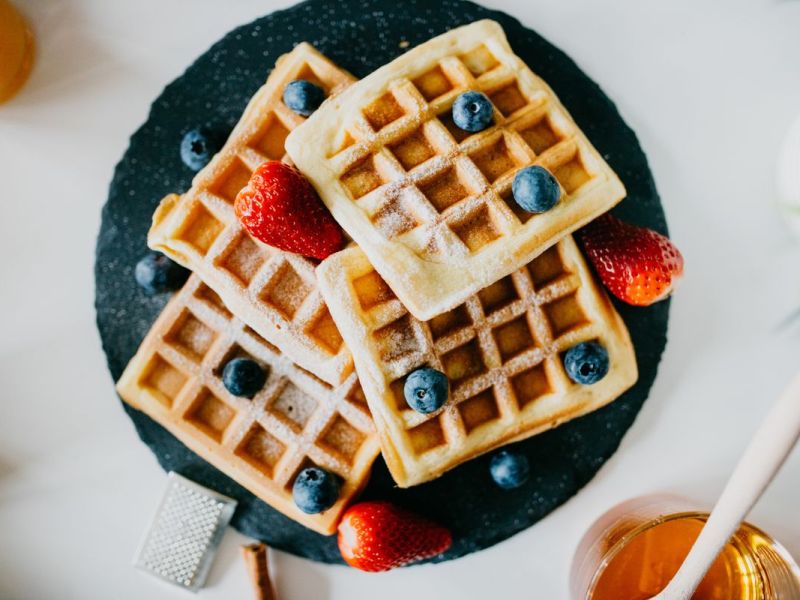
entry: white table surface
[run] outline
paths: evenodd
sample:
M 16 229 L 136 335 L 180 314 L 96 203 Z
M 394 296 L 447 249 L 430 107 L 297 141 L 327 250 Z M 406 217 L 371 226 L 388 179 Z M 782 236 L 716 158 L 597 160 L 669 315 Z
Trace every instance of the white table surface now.
M 800 108 L 800 1 L 774 0 L 620 2 L 487 0 L 485 4 L 507 10 L 565 50 L 615 99 L 648 153 L 675 239 L 685 254 L 688 272 L 673 302 L 668 348 L 650 397 L 618 452 L 580 494 L 537 525 L 492 549 L 449 563 L 372 576 L 276 553 L 275 570 L 281 598 L 291 600 L 482 598 L 565 598 L 569 563 L 578 540 L 593 519 L 618 501 L 656 490 L 674 491 L 707 502 L 713 501 L 758 421 L 799 364 L 800 328 L 778 330 L 778 323 L 800 304 L 800 245 L 794 243 L 775 210 L 774 166 L 780 140 Z M 88 599 L 186 598 L 185 594 L 132 569 L 131 556 L 163 490 L 165 477 L 147 448 L 141 444 L 115 396 L 94 325 L 92 268 L 95 238 L 113 167 L 126 147 L 128 135 L 144 121 L 151 100 L 198 55 L 231 28 L 289 3 L 265 0 L 140 0 L 136 2 L 19 0 L 36 25 L 40 53 L 31 81 L 17 98 L 0 109 L 0 257 L 0 332 L 0 597 L 15 599 L 69 598 Z M 797 557 L 800 553 L 800 456 L 796 451 L 750 519 L 779 537 Z M 201 598 L 250 598 L 250 589 L 237 548 L 246 539 L 230 530 Z

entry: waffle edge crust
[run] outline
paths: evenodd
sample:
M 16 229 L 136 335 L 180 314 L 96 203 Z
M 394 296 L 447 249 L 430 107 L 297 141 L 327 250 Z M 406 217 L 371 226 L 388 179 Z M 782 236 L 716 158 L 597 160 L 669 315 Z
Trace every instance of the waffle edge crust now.
M 287 137 L 286 149 L 294 163 L 307 175 L 338 222 L 359 245 L 380 274 L 416 318 L 426 320 L 460 304 L 471 295 L 521 267 L 563 237 L 612 207 L 625 196 L 625 187 L 569 115 L 551 89 L 514 54 L 499 23 L 483 20 L 452 30 L 413 49 L 364 78 L 327 103 Z M 556 207 L 537 216 L 518 209 L 510 193 L 515 172 L 532 163 L 548 168 L 558 180 L 563 194 Z M 494 105 L 494 124 L 478 134 L 469 134 L 452 124 L 451 108 L 456 96 L 470 89 L 484 92 Z
M 568 236 L 521 269 L 482 290 L 452 310 L 427 321 L 418 320 L 406 309 L 359 248 L 353 247 L 331 256 L 318 267 L 320 286 L 353 356 L 381 441 L 382 452 L 394 480 L 403 488 L 436 478 L 457 465 L 497 447 L 535 435 L 609 403 L 634 384 L 637 378 L 636 359 L 627 329 L 604 292 L 597 286 L 573 238 Z M 425 416 L 410 409 L 403 396 L 403 384 L 409 372 L 426 365 L 445 372 L 451 384 L 449 401 L 437 412 Z M 578 385 L 569 379 L 563 367 L 563 352 L 582 341 L 598 341 L 609 351 L 610 369 L 603 379 L 592 385 Z

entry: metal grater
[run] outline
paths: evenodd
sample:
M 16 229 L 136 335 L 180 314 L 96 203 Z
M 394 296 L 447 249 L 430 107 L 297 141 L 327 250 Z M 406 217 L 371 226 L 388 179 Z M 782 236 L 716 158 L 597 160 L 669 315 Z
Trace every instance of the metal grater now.
M 168 484 L 157 511 L 137 552 L 134 561 L 136 567 L 159 578 L 194 592 L 198 591 L 203 585 L 223 535 L 236 507 L 237 501 L 199 485 L 171 471 L 168 475 Z

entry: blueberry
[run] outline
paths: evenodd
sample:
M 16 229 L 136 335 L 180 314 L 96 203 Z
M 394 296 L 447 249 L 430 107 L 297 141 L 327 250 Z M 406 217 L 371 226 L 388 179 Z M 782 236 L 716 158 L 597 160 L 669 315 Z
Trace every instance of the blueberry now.
M 317 514 L 323 512 L 335 504 L 339 497 L 340 489 L 340 481 L 336 475 L 317 467 L 308 467 L 301 471 L 294 482 L 292 492 L 294 502 L 300 510 L 307 514 Z
M 508 450 L 502 450 L 493 456 L 490 463 L 490 473 L 495 483 L 501 488 L 505 490 L 515 489 L 521 486 L 528 480 L 530 472 L 529 462 L 526 456 L 519 453 Z
M 200 127 L 191 130 L 186 133 L 181 141 L 180 150 L 181 159 L 191 170 L 198 171 L 208 163 L 221 146 L 219 137 L 215 135 L 208 129 L 204 127 Z
M 302 116 L 309 116 L 321 105 L 325 98 L 325 93 L 322 88 L 306 80 L 301 79 L 292 81 L 285 86 L 283 94 L 283 102 L 294 112 Z
M 533 213 L 542 213 L 551 209 L 559 200 L 561 192 L 557 179 L 546 169 L 537 165 L 522 168 L 516 175 L 512 185 L 512 191 L 515 202 L 524 210 Z
M 227 363 L 223 369 L 222 378 L 223 384 L 228 391 L 235 396 L 246 397 L 253 397 L 264 385 L 266 381 L 266 373 L 260 365 L 252 360 L 244 358 L 234 358 Z
M 595 383 L 603 378 L 609 370 L 609 359 L 607 350 L 597 342 L 584 342 L 571 347 L 564 355 L 564 366 L 569 377 L 576 383 L 587 385 Z
M 424 367 L 414 371 L 408 376 L 404 385 L 404 394 L 407 404 L 413 409 L 422 414 L 428 414 L 434 412 L 443 406 L 448 397 L 448 381 L 446 375 L 439 371 L 428 367 Z
M 481 131 L 485 129 L 491 124 L 493 117 L 493 110 L 492 105 L 487 96 L 482 93 L 474 91 L 468 91 L 458 96 L 452 108 L 452 117 L 455 124 L 461 129 L 473 133 Z
M 156 294 L 177 289 L 188 279 L 189 271 L 162 254 L 155 252 L 151 252 L 138 261 L 134 270 L 135 281 L 149 294 Z

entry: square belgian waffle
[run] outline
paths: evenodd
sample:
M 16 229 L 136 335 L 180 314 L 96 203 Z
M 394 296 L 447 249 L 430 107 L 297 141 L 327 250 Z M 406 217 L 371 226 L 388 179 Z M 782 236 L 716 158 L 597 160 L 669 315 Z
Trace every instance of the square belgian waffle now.
M 512 51 L 499 24 L 486 19 L 451 31 L 419 46 L 361 80 L 319 109 L 287 138 L 286 148 L 294 163 L 308 176 L 336 219 L 363 250 L 400 299 L 417 318 L 428 319 L 463 302 L 470 295 L 519 268 L 564 236 L 615 205 L 626 194 L 622 183 L 583 134 L 552 91 Z M 510 194 L 515 172 L 533 163 L 550 169 L 561 185 L 562 196 L 557 206 L 536 216 L 519 209 Z M 454 100 L 468 89 L 484 92 L 494 105 L 494 125 L 473 135 L 456 127 L 450 114 Z
M 305 120 L 287 107 L 282 100 L 284 85 L 296 79 L 305 79 L 321 85 L 329 97 L 355 81 L 351 75 L 341 70 L 307 43 L 301 43 L 290 53 L 281 57 L 266 83 L 253 97 L 222 150 L 195 176 L 191 189 L 181 196 L 173 194 L 166 197 L 156 211 L 147 243 L 197 273 L 209 287 L 215 290 L 233 312 L 263 337 L 280 348 L 291 359 L 334 386 L 344 380 L 352 370 L 352 360 L 318 291 L 314 273 L 315 263 L 298 255 L 287 253 L 265 245 L 251 237 L 238 222 L 232 205 L 238 193 L 246 184 L 252 172 L 266 159 L 285 159 L 284 142 L 289 132 Z
M 280 512 L 323 535 L 333 533 L 347 505 L 366 483 L 380 447 L 370 414 L 355 372 L 333 387 L 300 367 L 231 313 L 219 297 L 194 274 L 163 310 L 117 384 L 118 393 L 127 403 L 149 415 L 198 455 L 235 480 Z M 292 486 L 298 471 L 313 464 L 337 474 L 342 482 L 340 499 L 333 507 L 318 515 L 307 515 L 297 508 L 292 499 Z M 268 373 L 266 384 L 252 399 L 234 396 L 226 390 L 220 377 L 225 364 L 234 357 L 247 357 L 259 363 Z
M 403 488 L 430 480 L 461 463 L 498 446 L 539 433 L 598 408 L 617 398 L 638 379 L 634 352 L 626 327 L 604 292 L 599 289 L 572 237 L 568 236 L 521 269 L 483 289 L 457 307 L 427 321 L 416 320 L 379 275 L 360 248 L 352 247 L 327 258 L 318 269 L 320 288 L 353 356 L 381 441 L 383 455 L 396 482 Z M 439 411 L 426 415 L 413 411 L 404 400 L 403 387 L 407 375 L 423 365 L 445 372 L 450 382 L 450 398 Z M 599 341 L 608 351 L 611 366 L 605 377 L 593 385 L 576 384 L 565 374 L 563 352 L 583 341 Z

